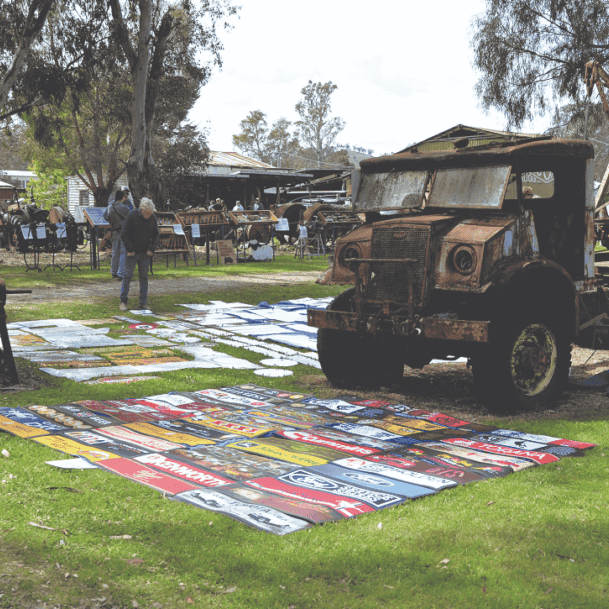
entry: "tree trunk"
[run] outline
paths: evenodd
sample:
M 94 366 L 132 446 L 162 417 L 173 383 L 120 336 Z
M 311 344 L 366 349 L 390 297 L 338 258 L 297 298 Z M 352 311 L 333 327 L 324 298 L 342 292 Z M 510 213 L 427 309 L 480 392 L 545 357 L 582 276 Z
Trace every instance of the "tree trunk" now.
M 0 108 L 3 108 L 8 100 L 10 91 L 20 73 L 31 45 L 40 33 L 46 21 L 47 16 L 55 0 L 32 0 L 26 20 L 18 44 L 18 48 L 14 55 L 12 63 L 6 72 L 0 80 Z
M 132 77 L 132 100 L 131 105 L 132 127 L 132 141 L 127 170 L 130 190 L 135 204 L 139 207 L 139 201 L 144 194 L 143 190 L 145 183 L 145 158 L 147 138 L 146 109 L 146 94 L 150 56 L 151 26 L 151 18 L 152 6 L 150 0 L 139 0 L 140 13 L 137 52 L 129 57 Z

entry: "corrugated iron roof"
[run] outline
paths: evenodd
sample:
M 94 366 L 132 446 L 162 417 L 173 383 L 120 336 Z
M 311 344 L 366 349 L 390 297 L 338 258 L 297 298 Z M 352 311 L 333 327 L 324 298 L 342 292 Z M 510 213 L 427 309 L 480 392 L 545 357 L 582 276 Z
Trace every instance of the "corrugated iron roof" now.
M 223 152 L 211 151 L 208 162 L 209 165 L 218 166 L 243 167 L 274 168 L 274 166 L 267 164 L 255 159 L 250 158 L 235 152 Z
M 452 149 L 452 141 L 464 137 L 470 137 L 469 146 L 485 145 L 498 139 L 503 140 L 515 140 L 527 138 L 537 138 L 542 136 L 539 134 L 534 134 L 500 131 L 500 130 L 467 126 L 468 125 L 459 124 L 451 128 L 415 144 L 410 145 L 399 152 L 404 152 L 412 150 L 416 148 L 421 151 L 446 150 Z

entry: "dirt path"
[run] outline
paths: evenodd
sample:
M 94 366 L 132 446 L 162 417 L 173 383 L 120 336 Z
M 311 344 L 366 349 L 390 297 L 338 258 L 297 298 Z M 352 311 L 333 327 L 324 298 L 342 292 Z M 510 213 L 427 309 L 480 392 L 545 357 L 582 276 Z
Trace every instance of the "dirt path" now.
M 302 271 L 296 273 L 292 272 L 268 273 L 250 273 L 225 277 L 211 277 L 207 276 L 167 279 L 158 279 L 153 276 L 149 276 L 149 295 L 153 299 L 155 295 L 187 292 L 198 293 L 208 293 L 239 288 L 240 289 L 257 286 L 285 286 L 302 283 L 313 283 L 319 275 L 319 271 Z M 33 288 L 32 294 L 18 294 L 9 296 L 7 304 L 9 308 L 17 309 L 21 305 L 57 301 L 89 301 L 101 298 L 118 298 L 120 287 L 118 282 L 108 277 L 107 281 L 91 281 L 85 284 L 44 288 Z M 139 282 L 135 278 L 130 289 L 132 293 L 137 294 L 139 289 Z

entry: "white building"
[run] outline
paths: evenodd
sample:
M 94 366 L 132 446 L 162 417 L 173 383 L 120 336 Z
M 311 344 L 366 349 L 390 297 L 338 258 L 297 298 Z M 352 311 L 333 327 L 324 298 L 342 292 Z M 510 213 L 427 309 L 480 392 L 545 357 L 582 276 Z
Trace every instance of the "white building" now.
M 70 213 L 74 214 L 76 206 L 90 207 L 94 207 L 94 198 L 93 194 L 87 186 L 82 181 L 78 176 L 70 176 L 66 178 L 67 184 L 67 202 Z M 115 185 L 114 192 L 119 189 L 128 188 L 127 176 L 123 174 Z
M 26 188 L 28 184 L 31 180 L 38 180 L 36 173 L 31 171 L 24 171 L 4 169 L 0 171 L 0 178 L 4 181 L 10 181 L 15 183 L 18 188 Z

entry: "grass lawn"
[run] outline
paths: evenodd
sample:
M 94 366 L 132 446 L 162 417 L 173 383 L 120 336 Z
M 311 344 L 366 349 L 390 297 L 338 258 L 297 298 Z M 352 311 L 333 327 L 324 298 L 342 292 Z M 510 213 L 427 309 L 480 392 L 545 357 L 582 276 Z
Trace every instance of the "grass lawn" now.
M 585 608 L 609 606 L 609 467 L 607 459 L 609 423 L 605 419 L 514 421 L 511 428 L 598 443 L 584 458 L 571 458 L 495 480 L 458 487 L 398 507 L 280 537 L 262 533 L 223 516 L 169 500 L 157 492 L 99 470 L 61 471 L 46 465 L 45 461 L 63 458 L 60 452 L 0 432 L 0 445 L 11 457 L 0 457 L 0 608 L 71 607 L 181 607 L 330 608 L 376 607 L 417 608 Z M 242 370 L 190 370 L 161 374 L 161 379 L 126 385 L 88 386 L 54 378 L 44 390 L 0 396 L 0 405 L 53 404 L 87 398 L 112 399 L 150 395 L 175 390 L 194 390 L 249 382 L 320 394 L 319 388 L 308 384 L 315 370 L 302 367 L 290 378 L 264 379 Z M 277 288 L 265 287 L 232 293 L 164 295 L 160 301 L 167 312 L 181 310 L 176 304 L 214 299 L 256 303 L 305 296 L 318 297 L 340 293 L 341 288 L 310 284 Z M 13 313 L 8 302 L 9 321 L 55 317 L 97 319 L 109 316 L 107 303 L 32 305 Z M 32 286 L 30 282 L 107 281 L 108 271 L 33 274 L 1 268 L 9 288 Z M 287 259 L 272 264 L 158 269 L 158 276 L 187 276 L 191 273 L 238 273 L 303 269 L 303 263 Z M 246 351 L 225 347 L 225 351 L 257 362 L 261 357 Z M 305 267 L 323 269 L 327 262 L 319 260 Z

